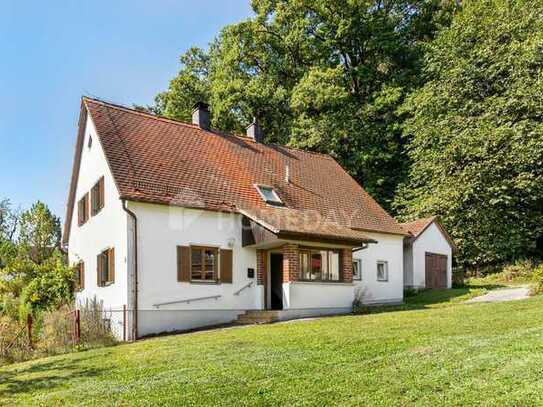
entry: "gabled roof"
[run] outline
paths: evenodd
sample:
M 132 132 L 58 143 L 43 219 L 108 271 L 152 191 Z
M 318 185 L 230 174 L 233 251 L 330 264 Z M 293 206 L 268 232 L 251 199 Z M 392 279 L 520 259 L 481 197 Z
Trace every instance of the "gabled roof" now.
M 433 216 L 431 217 L 418 219 L 410 222 L 400 224 L 403 229 L 411 236 L 416 238 L 437 218 Z
M 121 198 L 128 200 L 220 211 L 236 212 L 244 208 L 268 208 L 256 189 L 255 184 L 272 186 L 286 207 L 291 209 L 317 211 L 329 221 L 353 229 L 406 235 L 399 224 L 330 156 L 281 146 L 258 143 L 246 137 L 201 129 L 195 125 L 160 117 L 98 100 L 83 97 L 80 126 L 68 203 L 64 241 L 69 239 L 69 227 L 74 203 L 84 125 L 87 115 L 92 119 Z M 284 180 L 287 166 L 290 182 Z
M 454 242 L 441 223 L 438 221 L 436 216 L 430 216 L 432 217 L 418 219 L 413 221 L 400 224 L 403 229 L 408 233 L 411 239 L 411 242 L 415 241 L 431 224 L 435 224 L 448 242 L 455 253 L 457 251 L 457 247 Z

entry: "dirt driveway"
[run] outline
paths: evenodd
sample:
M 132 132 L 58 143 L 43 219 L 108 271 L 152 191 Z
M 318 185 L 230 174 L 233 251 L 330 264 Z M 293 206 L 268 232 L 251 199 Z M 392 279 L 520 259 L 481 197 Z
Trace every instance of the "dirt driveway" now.
M 530 293 L 530 288 L 527 286 L 522 286 L 518 287 L 510 288 L 505 288 L 493 290 L 486 294 L 478 297 L 473 298 L 467 301 L 468 303 L 485 302 L 501 302 L 519 300 L 528 298 Z

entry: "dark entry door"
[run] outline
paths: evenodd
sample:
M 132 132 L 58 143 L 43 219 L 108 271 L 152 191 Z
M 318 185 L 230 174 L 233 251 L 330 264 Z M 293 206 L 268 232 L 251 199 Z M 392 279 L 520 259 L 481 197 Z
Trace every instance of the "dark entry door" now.
M 271 288 L 271 310 L 283 310 L 283 292 L 282 288 L 283 278 L 283 255 L 281 254 L 271 253 L 270 258 Z
M 447 288 L 447 256 L 442 254 L 428 253 L 427 251 L 425 258 L 425 278 L 426 288 L 432 288 L 436 289 L 443 288 Z

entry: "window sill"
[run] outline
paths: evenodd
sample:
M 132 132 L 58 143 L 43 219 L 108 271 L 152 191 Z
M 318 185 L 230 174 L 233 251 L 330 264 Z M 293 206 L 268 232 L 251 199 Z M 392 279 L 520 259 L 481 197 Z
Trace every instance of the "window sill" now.
M 91 215 L 93 217 L 97 215 L 101 212 L 103 208 L 98 209 L 96 212 L 92 212 Z
M 201 285 L 219 285 L 222 283 L 218 280 L 209 281 L 203 280 L 193 280 L 189 281 L 190 284 Z
M 390 282 L 388 281 L 390 280 L 377 280 L 377 282 L 386 283 Z
M 319 285 L 339 285 L 352 286 L 353 284 L 352 282 L 338 281 L 320 281 L 302 280 L 298 280 L 290 283 L 298 284 Z
M 102 288 L 107 287 L 114 285 L 114 282 L 109 282 L 105 283 L 99 286 L 100 287 Z

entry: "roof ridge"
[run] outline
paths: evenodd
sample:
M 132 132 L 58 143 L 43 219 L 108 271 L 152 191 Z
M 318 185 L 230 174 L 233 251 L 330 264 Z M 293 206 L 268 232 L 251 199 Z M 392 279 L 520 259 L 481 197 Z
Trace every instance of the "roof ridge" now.
M 277 143 L 271 143 L 267 144 L 259 143 L 247 136 L 226 131 L 218 130 L 205 130 L 194 124 L 183 121 L 162 116 L 147 112 L 142 111 L 117 103 L 94 97 L 86 96 L 82 96 L 83 100 L 89 101 L 100 104 L 106 107 L 110 107 L 126 111 L 127 113 L 134 114 L 174 124 L 188 127 L 212 134 L 226 136 L 234 137 L 265 146 L 275 146 L 305 153 L 321 156 L 335 161 L 335 159 L 329 154 L 319 152 L 290 146 Z

